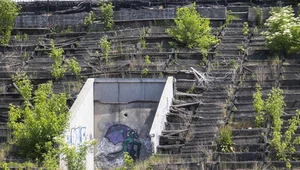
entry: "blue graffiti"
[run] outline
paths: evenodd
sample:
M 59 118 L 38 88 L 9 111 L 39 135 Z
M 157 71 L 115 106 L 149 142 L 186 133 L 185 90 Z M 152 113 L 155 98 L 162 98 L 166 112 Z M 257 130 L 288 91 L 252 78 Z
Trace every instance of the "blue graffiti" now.
M 86 141 L 87 140 L 86 127 L 82 127 L 81 126 L 77 127 L 71 128 L 70 137 L 68 138 L 68 142 L 69 144 L 77 146 L 78 145 Z

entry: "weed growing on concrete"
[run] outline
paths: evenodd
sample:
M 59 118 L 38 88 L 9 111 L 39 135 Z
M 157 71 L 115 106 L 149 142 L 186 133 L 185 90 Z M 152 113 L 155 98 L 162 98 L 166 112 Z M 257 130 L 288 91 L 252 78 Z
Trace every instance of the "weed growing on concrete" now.
M 148 77 L 146 76 L 150 73 L 149 72 L 148 68 L 144 68 L 142 71 L 142 77 Z
M 237 46 L 237 49 L 238 47 L 239 52 L 243 54 L 245 49 L 244 48 L 243 46 Z
M 234 20 L 240 19 L 236 16 L 234 15 L 232 15 L 232 11 L 230 10 L 229 9 L 226 13 L 226 19 L 223 25 L 218 28 L 219 31 L 221 29 L 227 27 L 228 24 L 232 23 L 233 19 Z
M 147 32 L 146 28 L 143 28 L 140 36 L 140 41 L 141 47 L 142 49 L 146 49 L 147 43 L 145 39 L 146 35 L 147 37 Z
M 84 26 L 88 32 L 89 31 L 90 31 L 92 25 L 96 19 L 96 16 L 93 11 L 89 11 L 91 12 L 88 14 L 89 15 L 85 17 L 84 22 Z
M 253 95 L 253 105 L 256 112 L 255 121 L 256 128 L 257 127 L 262 127 L 262 126 L 264 122 L 264 120 L 265 114 L 263 110 L 264 110 L 264 103 L 265 105 L 263 98 L 262 100 L 262 95 L 261 91 L 262 89 L 260 85 L 258 84 L 256 84 L 256 91 Z
M 253 33 L 256 34 L 258 33 L 258 29 L 256 25 L 253 30 Z
M 243 34 L 244 36 L 248 35 L 248 34 L 250 31 L 248 24 L 248 22 L 244 22 L 242 32 L 243 30 Z
M 24 33 L 23 38 L 24 41 L 28 41 L 29 37 L 28 38 L 28 34 Z
M 221 152 L 234 152 L 234 148 L 233 146 L 234 144 L 232 140 L 232 136 L 231 127 L 229 125 L 225 125 L 220 128 L 220 132 L 218 142 L 218 150 Z
M 163 42 L 159 42 L 161 43 L 157 43 L 157 47 L 159 51 L 159 52 L 163 52 Z
M 70 28 L 65 29 L 67 30 L 63 30 L 59 33 L 62 35 L 67 34 L 72 32 L 72 29 Z
M 152 62 L 150 60 L 148 55 L 147 54 L 144 58 L 144 64 L 148 67 Z
M 109 55 L 108 55 L 111 50 L 111 43 L 107 40 L 107 36 L 105 36 L 107 35 L 103 36 L 99 42 L 100 46 L 102 50 L 103 55 L 105 59 L 106 65 L 109 61 Z
M 232 61 L 231 59 L 229 65 L 235 69 L 233 70 L 237 70 L 238 69 L 238 65 L 236 61 L 237 60 L 232 59 Z

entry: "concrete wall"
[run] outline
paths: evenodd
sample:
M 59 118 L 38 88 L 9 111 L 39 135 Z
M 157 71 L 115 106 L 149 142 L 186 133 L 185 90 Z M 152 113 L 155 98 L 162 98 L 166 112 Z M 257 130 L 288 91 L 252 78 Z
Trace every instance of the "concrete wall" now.
M 89 14 L 86 12 L 81 12 L 83 13 L 68 14 L 52 15 L 48 14 L 38 15 L 20 15 L 16 18 L 14 27 L 19 28 L 42 28 L 56 26 L 67 26 L 72 25 L 83 24 L 84 18 Z M 117 21 L 151 20 L 154 19 L 174 19 L 176 12 L 176 8 L 168 8 L 164 9 L 156 9 L 148 10 L 150 9 L 136 10 L 122 10 L 114 12 L 114 20 Z M 198 7 L 197 9 L 200 15 L 212 19 L 221 19 L 226 20 L 226 7 Z M 99 10 L 94 12 L 99 16 Z
M 249 21 L 256 22 L 256 13 L 254 9 L 255 8 L 249 8 L 248 11 L 248 19 Z M 265 20 L 269 18 L 270 14 L 269 15 L 270 8 L 268 7 L 265 7 L 261 8 L 263 12 L 263 20 Z
M 94 79 L 88 79 L 79 94 L 76 100 L 72 106 L 70 110 L 71 115 L 69 128 L 67 129 L 65 134 L 67 138 L 69 145 L 73 145 L 76 146 L 84 142 L 85 141 L 94 139 L 94 103 L 93 99 L 94 93 L 93 89 Z M 94 154 L 92 151 L 87 154 L 86 169 L 90 170 L 94 169 Z M 61 168 L 59 169 L 65 169 L 67 168 L 63 166 L 63 163 L 61 163 Z
M 163 129 L 165 128 L 166 116 L 166 115 L 169 111 L 170 107 L 172 103 L 173 97 L 173 90 L 174 92 L 173 85 L 173 78 L 171 77 L 169 77 L 165 85 L 158 107 L 156 111 L 155 117 L 151 128 L 150 133 L 153 151 L 156 155 L 157 151 L 157 147 L 159 144 L 159 138 L 161 134 Z
M 84 19 L 88 13 L 78 13 L 74 14 L 70 14 L 52 15 L 46 15 L 48 14 L 40 15 L 21 15 L 16 18 L 14 27 L 19 28 L 42 28 L 56 26 L 56 25 L 61 26 L 70 25 L 83 24 Z
M 132 10 L 126 9 L 114 12 L 114 20 L 122 21 L 137 20 L 161 19 L 173 19 L 176 15 L 176 8 L 168 8 L 164 9 L 154 9 Z M 199 12 L 201 16 L 212 19 L 226 19 L 226 8 L 224 7 L 197 7 L 197 11 Z
M 94 93 L 95 91 L 94 102 L 95 109 L 94 130 L 95 138 L 98 139 L 99 143 L 95 152 L 95 163 L 97 168 L 106 169 L 123 164 L 123 152 L 129 152 L 131 156 L 137 159 L 144 159 L 152 154 L 152 147 L 151 140 L 149 133 L 160 98 L 166 82 L 166 79 L 96 79 L 94 85 Z

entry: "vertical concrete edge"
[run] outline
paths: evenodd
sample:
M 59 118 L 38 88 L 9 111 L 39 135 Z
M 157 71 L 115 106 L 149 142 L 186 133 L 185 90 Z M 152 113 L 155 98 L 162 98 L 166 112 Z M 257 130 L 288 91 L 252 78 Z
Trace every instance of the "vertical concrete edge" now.
M 84 101 L 86 97 L 87 92 L 92 88 L 92 91 L 94 91 L 94 78 L 88 78 L 81 90 L 72 106 L 71 107 L 69 111 L 71 114 L 70 121 L 69 119 L 70 123 L 74 118 L 77 115 L 73 115 L 72 113 L 78 109 Z M 92 101 L 94 98 L 93 96 Z
M 166 116 L 170 109 L 171 104 L 172 104 L 174 93 L 173 81 L 174 81 L 173 77 L 168 77 L 161 96 L 155 115 L 150 131 L 149 135 L 150 134 L 152 145 L 152 150 L 155 155 L 157 152 L 157 147 L 159 144 L 159 138 L 161 134 L 163 129 L 165 128 Z
M 79 93 L 75 101 L 71 107 L 69 111 L 70 115 L 69 125 L 65 130 L 64 134 L 65 134 L 68 139 L 73 138 L 71 130 L 73 127 L 71 126 L 77 126 L 86 128 L 88 131 L 83 132 L 91 135 L 89 136 L 85 134 L 86 139 L 82 139 L 83 141 L 88 140 L 93 140 L 94 138 L 94 128 L 93 130 L 94 124 L 94 78 L 89 78 L 87 80 L 82 88 Z M 86 169 L 94 169 L 94 153 L 92 152 L 88 152 L 86 156 L 87 160 L 86 161 Z M 60 167 L 59 169 L 63 170 L 67 170 L 67 168 L 64 160 L 62 159 L 63 155 L 60 155 Z M 69 141 L 68 140 L 69 145 L 72 145 L 77 146 L 77 144 L 69 143 Z

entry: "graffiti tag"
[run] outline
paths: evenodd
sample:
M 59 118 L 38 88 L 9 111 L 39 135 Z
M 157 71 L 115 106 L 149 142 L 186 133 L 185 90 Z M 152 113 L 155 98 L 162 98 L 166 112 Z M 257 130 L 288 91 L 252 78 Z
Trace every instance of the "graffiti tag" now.
M 81 126 L 77 127 L 71 128 L 70 137 L 69 136 L 68 141 L 70 145 L 74 145 L 76 146 L 86 141 L 87 140 L 86 127 L 82 127 Z

